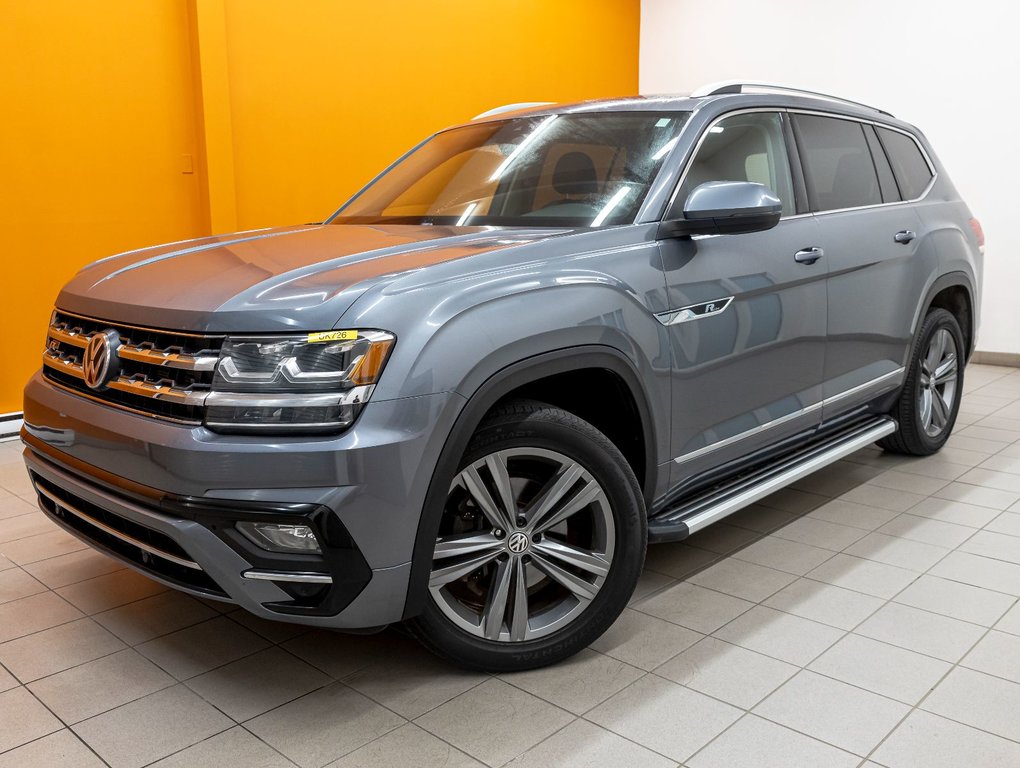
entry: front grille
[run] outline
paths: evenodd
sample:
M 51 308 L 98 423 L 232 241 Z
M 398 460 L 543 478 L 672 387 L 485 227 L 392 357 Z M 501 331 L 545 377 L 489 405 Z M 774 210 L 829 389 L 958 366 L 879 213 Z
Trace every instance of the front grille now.
M 177 542 L 167 535 L 123 517 L 75 495 L 32 471 L 31 478 L 35 486 L 42 509 L 62 525 L 71 529 L 92 545 L 132 562 L 138 568 L 177 585 L 218 597 L 226 597 L 226 594 Z
M 116 324 L 59 311 L 54 313 L 43 358 L 45 377 L 57 385 L 113 406 L 183 423 L 196 424 L 202 421 L 205 398 L 210 389 L 223 337 L 183 333 Z M 85 348 L 93 336 L 114 331 L 119 342 L 115 351 L 114 373 L 102 388 L 94 389 L 86 384 L 84 361 Z

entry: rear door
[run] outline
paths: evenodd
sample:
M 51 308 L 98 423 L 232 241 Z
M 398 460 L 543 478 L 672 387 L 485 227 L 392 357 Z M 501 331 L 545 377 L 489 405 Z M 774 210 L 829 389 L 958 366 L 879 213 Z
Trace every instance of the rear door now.
M 883 147 L 870 123 L 829 115 L 794 113 L 792 119 L 810 205 L 819 226 L 819 236 L 828 270 L 828 333 L 823 376 L 824 420 L 896 387 L 902 380 L 909 347 L 916 300 L 936 263 L 924 264 L 920 246 L 924 239 L 923 222 L 911 202 L 904 202 Z
M 709 181 L 752 181 L 765 184 L 783 200 L 784 214 L 779 224 L 769 231 L 739 235 L 701 236 L 660 241 L 671 311 L 660 316 L 669 336 L 673 359 L 673 485 L 790 435 L 816 426 L 819 420 L 826 325 L 825 262 L 795 258 L 797 253 L 818 245 L 817 223 L 811 215 L 798 215 L 782 111 L 745 111 L 725 116 L 708 127 L 687 169 L 676 198 L 682 202 L 697 185 Z

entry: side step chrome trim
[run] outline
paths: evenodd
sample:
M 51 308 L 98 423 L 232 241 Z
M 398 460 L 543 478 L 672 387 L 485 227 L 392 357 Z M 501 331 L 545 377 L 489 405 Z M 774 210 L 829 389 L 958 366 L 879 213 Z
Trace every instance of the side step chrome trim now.
M 649 520 L 649 541 L 679 540 L 713 523 L 758 501 L 768 495 L 896 431 L 899 427 L 891 418 L 880 417 L 845 432 L 830 442 L 815 446 L 744 478 L 736 480 L 729 488 L 723 487 L 699 496 L 673 511 Z
M 69 512 L 87 523 L 124 542 L 132 545 L 152 555 L 190 569 L 202 571 L 201 566 L 195 562 L 178 557 L 121 532 L 107 525 L 71 504 L 59 498 L 40 485 L 34 484 L 37 491 L 51 501 L 57 509 Z
M 310 572 L 291 572 L 256 570 L 247 570 L 242 573 L 244 579 L 294 583 L 315 583 L 330 584 L 334 581 L 329 574 Z

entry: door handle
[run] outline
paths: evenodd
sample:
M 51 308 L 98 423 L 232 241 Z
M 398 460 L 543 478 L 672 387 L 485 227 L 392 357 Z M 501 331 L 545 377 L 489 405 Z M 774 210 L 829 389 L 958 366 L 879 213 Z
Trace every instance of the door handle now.
M 909 230 L 903 230 L 896 233 L 894 237 L 895 242 L 902 244 L 907 244 L 914 240 L 916 236 L 916 232 Z
M 813 264 L 819 259 L 824 256 L 824 252 L 822 248 L 816 247 L 811 247 L 797 251 L 794 255 L 795 262 L 808 265 Z

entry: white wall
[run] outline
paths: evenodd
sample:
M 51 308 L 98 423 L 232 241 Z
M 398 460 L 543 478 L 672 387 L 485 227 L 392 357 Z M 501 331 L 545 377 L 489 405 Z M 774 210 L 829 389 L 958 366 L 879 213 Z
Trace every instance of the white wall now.
M 739 78 L 799 86 L 873 104 L 919 126 L 929 138 L 957 187 L 986 232 L 986 249 L 982 322 L 977 347 L 983 351 L 1020 353 L 1020 59 L 1019 10 L 1012 0 L 974 0 L 953 3 L 937 0 L 642 0 L 640 84 L 641 93 L 687 93 L 705 83 Z

